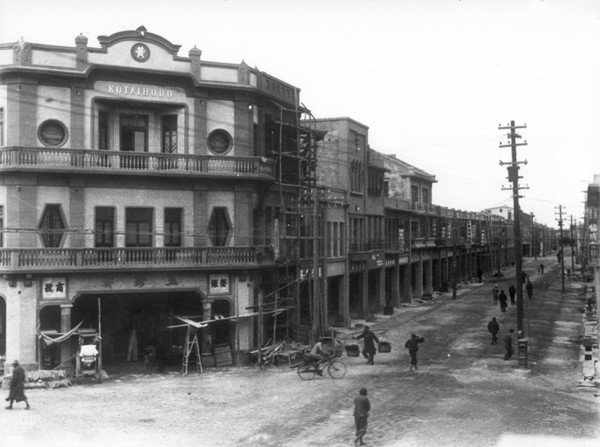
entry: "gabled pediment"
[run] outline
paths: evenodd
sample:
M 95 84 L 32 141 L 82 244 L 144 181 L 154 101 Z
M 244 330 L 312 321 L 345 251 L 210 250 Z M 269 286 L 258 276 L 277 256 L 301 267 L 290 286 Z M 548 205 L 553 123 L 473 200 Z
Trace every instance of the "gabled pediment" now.
M 157 45 L 163 48 L 174 56 L 176 55 L 181 47 L 181 45 L 175 45 L 168 40 L 161 36 L 153 33 L 148 32 L 144 26 L 141 26 L 135 30 L 123 31 L 111 34 L 110 36 L 98 36 L 98 40 L 102 48 L 107 48 L 121 42 L 128 41 L 150 43 Z

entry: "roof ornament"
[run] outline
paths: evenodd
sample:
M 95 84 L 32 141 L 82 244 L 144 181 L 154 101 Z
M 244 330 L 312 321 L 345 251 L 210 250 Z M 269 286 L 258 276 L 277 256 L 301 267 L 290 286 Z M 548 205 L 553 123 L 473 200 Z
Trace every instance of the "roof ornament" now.
M 142 25 L 135 30 L 138 31 L 142 37 L 144 36 L 147 31 L 147 29 Z

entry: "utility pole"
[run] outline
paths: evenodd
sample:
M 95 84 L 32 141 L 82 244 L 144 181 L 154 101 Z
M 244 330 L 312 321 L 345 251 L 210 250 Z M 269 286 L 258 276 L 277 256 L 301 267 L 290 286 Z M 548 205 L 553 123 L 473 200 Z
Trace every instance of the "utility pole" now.
M 531 240 L 532 238 L 531 247 L 532 253 L 534 256 L 534 260 L 538 261 L 537 260 L 537 252 L 535 244 L 536 243 L 535 232 L 535 227 L 534 222 L 535 214 L 531 213 L 532 222 L 531 223 Z
M 564 257 L 563 242 L 563 209 L 562 205 L 559 205 L 559 216 L 558 220 L 560 231 L 560 251 L 561 275 L 562 291 L 565 291 Z
M 574 231 L 576 223 L 577 222 L 574 223 L 572 214 L 571 216 L 570 214 L 570 236 L 571 258 L 571 274 L 575 274 L 575 260 L 574 258 L 576 245 L 574 248 Z M 575 237 L 576 235 L 576 230 L 575 232 Z
M 528 189 L 528 187 L 519 187 L 519 178 L 523 178 L 518 175 L 520 164 L 527 164 L 526 160 L 522 162 L 517 161 L 517 147 L 527 145 L 526 140 L 522 143 L 517 143 L 517 139 L 523 138 L 516 131 L 520 129 L 526 128 L 526 125 L 518 126 L 512 120 L 508 126 L 499 126 L 499 130 L 509 130 L 508 137 L 511 143 L 507 144 L 500 144 L 500 148 L 511 147 L 511 162 L 504 162 L 500 161 L 500 166 L 508 165 L 508 180 L 513 183 L 511 188 L 502 188 L 502 190 L 512 190 L 514 209 L 514 234 L 516 273 L 517 305 L 517 323 L 518 337 L 523 339 L 524 335 L 523 317 L 524 317 L 522 274 L 522 243 L 520 223 L 521 219 L 521 213 L 519 203 L 519 189 Z M 526 351 L 525 353 L 525 367 L 526 365 Z M 520 361 L 518 366 L 522 366 Z

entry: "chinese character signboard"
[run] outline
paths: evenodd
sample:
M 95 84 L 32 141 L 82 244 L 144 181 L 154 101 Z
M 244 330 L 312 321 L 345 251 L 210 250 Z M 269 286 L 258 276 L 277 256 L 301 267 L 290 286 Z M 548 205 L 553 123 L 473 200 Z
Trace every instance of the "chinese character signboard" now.
M 47 277 L 43 278 L 42 287 L 42 299 L 63 299 L 67 298 L 66 278 L 62 277 Z
M 225 274 L 211 274 L 209 277 L 209 294 L 223 294 L 230 293 L 229 280 L 229 275 Z

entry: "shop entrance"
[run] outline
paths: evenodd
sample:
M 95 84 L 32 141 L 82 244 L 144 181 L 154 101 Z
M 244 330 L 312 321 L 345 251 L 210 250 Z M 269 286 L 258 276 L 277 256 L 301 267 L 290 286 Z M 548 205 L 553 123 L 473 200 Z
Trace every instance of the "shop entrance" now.
M 101 311 L 103 364 L 108 367 L 130 363 L 142 362 L 148 351 L 154 349 L 158 358 L 167 365 L 171 364 L 180 366 L 185 342 L 185 328 L 172 329 L 168 327 L 182 323 L 174 316 L 195 316 L 199 318 L 202 314 L 202 295 L 197 292 L 189 291 L 185 292 L 167 292 L 127 294 L 82 295 L 75 300 L 71 315 L 72 327 L 82 321 L 81 329 L 89 328 L 98 330 L 98 316 Z M 100 298 L 100 307 L 97 303 Z

